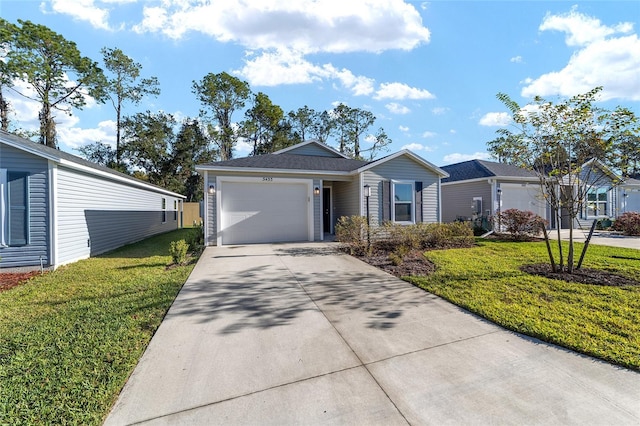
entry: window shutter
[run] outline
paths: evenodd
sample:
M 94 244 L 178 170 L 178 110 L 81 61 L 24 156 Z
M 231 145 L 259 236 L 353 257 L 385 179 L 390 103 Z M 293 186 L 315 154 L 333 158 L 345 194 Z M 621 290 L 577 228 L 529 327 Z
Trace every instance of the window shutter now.
M 9 224 L 8 229 L 8 241 L 9 245 L 17 246 L 28 244 L 28 227 L 29 223 L 28 212 L 28 173 L 18 172 L 7 172 L 8 188 L 8 193 L 9 215 L 8 220 Z
M 422 195 L 422 191 L 423 183 L 416 180 L 415 185 L 415 223 L 423 222 Z
M 386 222 L 391 220 L 391 181 L 381 181 L 382 187 L 382 222 Z

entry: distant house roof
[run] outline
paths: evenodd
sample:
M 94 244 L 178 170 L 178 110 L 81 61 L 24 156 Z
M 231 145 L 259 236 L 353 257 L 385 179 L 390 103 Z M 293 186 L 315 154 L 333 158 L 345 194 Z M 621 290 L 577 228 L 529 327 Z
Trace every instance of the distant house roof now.
M 122 181 L 128 181 L 130 184 L 141 187 L 145 187 L 174 196 L 185 198 L 185 196 L 173 192 L 161 187 L 133 177 L 110 168 L 89 161 L 82 158 L 23 138 L 4 131 L 0 130 L 0 142 L 12 147 L 69 167 L 82 170 L 88 173 L 99 175 Z
M 442 183 L 495 177 L 528 178 L 534 179 L 538 176 L 533 172 L 519 167 L 508 164 L 476 159 L 441 167 L 441 169 L 448 173 L 450 177 L 442 179 Z

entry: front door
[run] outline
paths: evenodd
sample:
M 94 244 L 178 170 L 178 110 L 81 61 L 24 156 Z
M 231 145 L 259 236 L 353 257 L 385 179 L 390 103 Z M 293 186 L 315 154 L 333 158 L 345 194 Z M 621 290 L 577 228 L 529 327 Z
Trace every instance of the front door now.
M 331 233 L 331 189 L 326 187 L 323 190 L 323 201 L 322 205 L 323 211 L 323 232 L 327 233 Z

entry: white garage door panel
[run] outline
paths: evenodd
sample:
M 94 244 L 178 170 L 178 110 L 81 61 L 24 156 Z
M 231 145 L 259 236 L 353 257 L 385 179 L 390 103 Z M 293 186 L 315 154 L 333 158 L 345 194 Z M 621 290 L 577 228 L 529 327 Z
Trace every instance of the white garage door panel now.
M 539 187 L 532 185 L 523 186 L 520 184 L 501 184 L 500 187 L 502 191 L 501 197 L 502 201 L 501 211 L 504 211 L 508 209 L 516 209 L 524 211 L 530 211 L 546 219 L 546 207 L 540 195 L 540 191 Z
M 238 244 L 295 241 L 305 241 L 309 239 L 308 196 L 308 185 L 304 183 L 273 183 L 223 182 L 221 192 L 222 244 Z

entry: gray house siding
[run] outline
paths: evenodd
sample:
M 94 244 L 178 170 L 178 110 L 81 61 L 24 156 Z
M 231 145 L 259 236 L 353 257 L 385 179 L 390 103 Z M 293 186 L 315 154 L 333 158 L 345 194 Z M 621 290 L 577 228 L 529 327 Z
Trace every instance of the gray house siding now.
M 302 155 L 314 156 L 333 157 L 337 157 L 336 154 L 319 146 L 315 144 L 307 144 L 287 151 L 287 154 Z
M 205 193 L 206 201 L 205 206 L 206 210 L 206 222 L 207 230 L 206 241 L 211 245 L 215 245 L 217 241 L 217 198 L 215 193 L 212 194 L 208 192 L 208 185 L 215 185 L 216 181 L 216 176 L 210 172 L 206 172 L 205 181 L 209 183 L 205 187 Z
M 50 251 L 49 246 L 49 228 L 48 224 L 49 208 L 48 161 L 41 158 L 6 145 L 0 144 L 0 168 L 10 173 L 21 172 L 27 173 L 28 202 L 27 207 L 28 211 L 27 244 L 4 247 L 0 247 L 0 267 L 29 266 L 38 266 L 42 260 L 43 265 L 49 264 Z
M 318 196 L 314 193 L 313 208 L 313 227 L 314 241 L 320 241 L 322 238 L 322 180 L 318 179 L 314 179 L 313 184 L 314 192 L 316 187 L 320 190 Z
M 332 186 L 333 196 L 333 217 L 334 225 L 340 217 L 345 216 L 361 215 L 359 200 L 360 189 L 358 176 L 355 176 L 352 181 L 335 181 Z
M 141 240 L 155 234 L 177 229 L 179 223 L 174 212 L 174 207 L 178 198 L 90 174 L 60 166 L 56 170 L 57 186 L 57 264 L 64 264 L 111 250 L 126 244 Z M 163 214 L 163 198 L 165 210 Z
M 442 185 L 442 198 L 443 222 L 447 223 L 453 222 L 459 217 L 465 217 L 470 218 L 473 212 L 471 207 L 474 197 L 481 197 L 483 214 L 487 210 L 492 210 L 491 201 L 491 185 L 486 181 L 468 182 L 462 182 Z
M 370 216 L 371 224 L 375 226 L 383 223 L 383 207 L 381 198 L 383 181 L 399 180 L 403 181 L 422 182 L 422 221 L 431 223 L 438 222 L 440 216 L 438 195 L 439 176 L 430 172 L 421 165 L 410 159 L 405 157 L 398 157 L 363 172 L 363 186 L 368 184 L 371 188 L 371 196 L 369 200 Z M 362 204 L 364 212 L 366 201 L 363 196 Z

